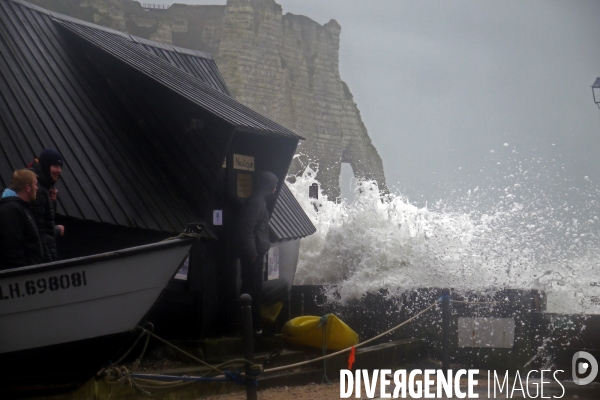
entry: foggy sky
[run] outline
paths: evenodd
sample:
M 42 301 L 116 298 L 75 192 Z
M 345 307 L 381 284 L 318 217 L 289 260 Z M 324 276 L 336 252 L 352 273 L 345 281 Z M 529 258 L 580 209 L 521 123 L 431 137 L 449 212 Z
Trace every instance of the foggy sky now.
M 455 191 L 463 192 L 482 184 L 489 176 L 502 174 L 505 167 L 535 157 L 544 165 L 554 164 L 563 171 L 562 179 L 575 186 L 589 182 L 600 183 L 600 111 L 593 102 L 590 86 L 600 74 L 600 1 L 492 1 L 470 0 L 437 1 L 359 0 L 277 0 L 285 12 L 305 15 L 322 24 L 334 18 L 342 27 L 340 50 L 340 74 L 352 92 L 373 142 L 382 158 L 388 183 L 417 203 L 445 198 Z M 187 0 L 187 4 L 225 4 L 225 1 Z M 158 0 L 153 3 L 170 4 L 170 1 Z

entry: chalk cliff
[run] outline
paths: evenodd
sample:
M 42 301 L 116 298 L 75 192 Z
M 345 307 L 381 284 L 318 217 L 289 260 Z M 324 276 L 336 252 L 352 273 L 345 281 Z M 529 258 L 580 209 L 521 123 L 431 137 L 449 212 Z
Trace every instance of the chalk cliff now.
M 129 0 L 30 0 L 34 4 L 134 35 L 177 46 L 200 50 L 212 54 L 232 94 L 237 100 L 307 138 L 298 147 L 299 158 L 292 166 L 290 173 L 299 172 L 302 163 L 315 162 L 319 164 L 319 179 L 330 198 L 339 196 L 339 177 L 342 163 L 350 163 L 356 177 L 377 180 L 384 189 L 385 181 L 381 159 L 371 141 L 349 88 L 340 78 L 338 60 L 341 26 L 333 19 L 323 26 L 305 16 L 282 13 L 282 8 L 273 0 L 228 0 L 226 6 L 194 6 L 175 4 L 166 10 L 143 9 L 139 3 Z

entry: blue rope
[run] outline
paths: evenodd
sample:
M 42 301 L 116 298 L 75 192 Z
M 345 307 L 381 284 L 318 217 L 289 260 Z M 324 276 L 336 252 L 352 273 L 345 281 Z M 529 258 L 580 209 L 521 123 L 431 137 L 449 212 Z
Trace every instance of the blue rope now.
M 225 376 L 231 380 L 238 385 L 245 386 L 247 386 L 258 387 L 258 383 L 257 379 L 253 379 L 242 376 L 240 372 L 238 371 L 234 371 L 232 372 L 228 371 L 224 371 Z

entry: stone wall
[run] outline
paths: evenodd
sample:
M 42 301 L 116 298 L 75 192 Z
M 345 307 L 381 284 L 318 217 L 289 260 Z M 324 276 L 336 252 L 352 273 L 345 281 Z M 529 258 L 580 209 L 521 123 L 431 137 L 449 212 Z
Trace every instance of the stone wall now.
M 356 177 L 377 180 L 385 190 L 385 179 L 381 159 L 371 141 L 349 88 L 340 78 L 338 60 L 341 26 L 333 19 L 323 26 L 307 17 L 282 13 L 282 8 L 273 0 L 228 0 L 226 6 L 192 6 L 175 4 L 167 10 L 144 10 L 139 3 L 129 0 L 32 0 L 32 3 L 69 15 L 148 39 L 212 53 L 232 94 L 237 100 L 305 137 L 298 149 L 300 156 L 291 167 L 290 174 L 299 172 L 303 163 L 314 162 L 319 164 L 318 179 L 331 199 L 340 195 L 339 178 L 342 162 L 350 164 Z

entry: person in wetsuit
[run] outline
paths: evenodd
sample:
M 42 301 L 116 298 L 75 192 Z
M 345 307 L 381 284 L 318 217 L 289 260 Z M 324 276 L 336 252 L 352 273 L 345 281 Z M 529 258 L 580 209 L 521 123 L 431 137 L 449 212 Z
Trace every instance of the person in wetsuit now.
M 242 279 L 241 292 L 248 294 L 252 297 L 252 323 L 255 333 L 261 334 L 260 303 L 260 295 L 262 288 L 265 254 L 270 250 L 269 223 L 270 217 L 267 206 L 267 198 L 275 192 L 279 179 L 271 172 L 265 171 L 259 174 L 253 193 L 245 202 L 241 210 L 238 228 L 238 241 Z

